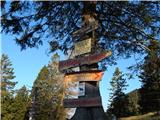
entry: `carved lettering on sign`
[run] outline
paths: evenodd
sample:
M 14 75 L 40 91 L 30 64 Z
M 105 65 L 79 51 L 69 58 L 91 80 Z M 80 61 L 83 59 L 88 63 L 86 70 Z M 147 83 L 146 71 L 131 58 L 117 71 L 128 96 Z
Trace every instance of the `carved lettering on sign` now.
M 74 52 L 75 56 L 87 53 L 91 52 L 91 38 L 75 43 L 75 47 Z
M 70 82 L 85 81 L 100 81 L 102 79 L 103 73 L 102 71 L 85 71 L 87 72 L 83 71 L 85 72 L 77 72 L 66 74 L 64 79 L 66 80 L 64 81 Z
M 83 57 L 79 58 L 72 59 L 61 61 L 60 60 L 59 66 L 59 70 L 62 71 L 62 70 L 70 68 L 79 66 L 87 64 L 91 64 L 96 63 L 111 55 L 111 51 L 105 51 L 105 52 L 93 54 L 93 55 Z
M 68 106 L 68 108 L 81 107 L 91 107 L 102 106 L 101 97 L 94 97 L 92 98 L 85 98 L 71 99 L 64 99 L 63 104 L 65 105 L 63 106 L 67 108 Z

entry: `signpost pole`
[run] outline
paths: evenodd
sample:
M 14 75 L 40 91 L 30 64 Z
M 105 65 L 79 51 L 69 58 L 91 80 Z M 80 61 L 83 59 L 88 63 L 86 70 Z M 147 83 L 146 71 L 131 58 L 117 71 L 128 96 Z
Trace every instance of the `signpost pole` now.
M 96 106 L 94 107 L 79 107 L 76 109 L 76 113 L 74 115 L 70 120 L 107 120 L 105 113 L 102 106 Z M 80 99 L 83 98 L 100 97 L 100 93 L 98 83 L 97 81 L 89 81 L 85 82 L 85 96 L 79 96 Z M 98 70 L 98 63 L 93 63 L 95 64 L 88 65 L 84 65 L 80 66 L 80 71 L 84 71 L 88 70 L 86 71 Z M 92 54 L 95 53 L 98 48 L 96 48 L 97 44 L 96 46 L 96 41 L 94 33 L 94 31 L 87 34 L 87 35 L 92 38 L 93 38 L 93 40 L 91 44 L 92 44 L 92 50 L 91 52 Z M 84 23 L 86 26 L 91 22 L 87 22 L 91 19 L 94 19 L 93 16 L 92 16 L 86 11 L 84 11 Z M 94 3 L 89 3 L 92 4 L 94 7 L 96 3 L 92 2 Z M 83 56 L 79 55 L 81 56 L 77 56 L 78 58 Z M 84 5 L 84 10 L 85 8 L 86 7 L 88 7 Z M 86 4 L 86 2 L 83 3 Z M 96 8 L 91 8 L 94 9 Z M 82 83 L 84 82 L 79 82 Z M 95 22 L 97 22 L 96 20 Z

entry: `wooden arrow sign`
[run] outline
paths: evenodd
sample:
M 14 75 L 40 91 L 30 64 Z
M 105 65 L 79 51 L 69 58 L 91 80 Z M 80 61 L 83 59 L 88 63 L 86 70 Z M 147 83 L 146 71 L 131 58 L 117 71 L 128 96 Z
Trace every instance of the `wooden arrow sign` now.
M 78 35 L 83 35 L 85 33 L 86 34 L 92 31 L 97 29 L 98 28 L 98 24 L 99 23 L 95 22 L 93 23 L 78 30 L 72 33 L 72 37 L 76 37 Z
M 71 99 L 64 99 L 63 103 L 64 107 L 68 108 L 83 107 L 91 107 L 102 106 L 101 97 L 94 97 L 92 98 L 85 98 Z
M 105 52 L 93 54 L 93 55 L 83 57 L 79 58 L 72 59 L 61 61 L 60 60 L 59 66 L 59 70 L 62 71 L 62 70 L 70 68 L 79 66 L 87 64 L 91 64 L 96 63 L 107 57 L 111 55 L 111 51 L 105 51 Z
M 98 71 L 88 71 L 84 72 L 86 71 L 82 72 L 78 72 L 70 73 L 66 74 L 64 78 L 66 82 L 70 82 L 85 81 L 100 81 L 102 79 L 103 73 L 104 72 L 100 71 L 96 70 Z

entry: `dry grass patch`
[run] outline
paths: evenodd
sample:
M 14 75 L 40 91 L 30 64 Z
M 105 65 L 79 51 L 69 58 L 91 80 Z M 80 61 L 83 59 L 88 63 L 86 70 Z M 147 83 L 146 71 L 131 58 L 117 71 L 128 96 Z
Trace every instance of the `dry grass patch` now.
M 127 117 L 123 118 L 120 118 L 120 120 L 160 120 L 160 115 L 156 115 L 156 113 L 147 113 L 147 114 L 136 116 Z

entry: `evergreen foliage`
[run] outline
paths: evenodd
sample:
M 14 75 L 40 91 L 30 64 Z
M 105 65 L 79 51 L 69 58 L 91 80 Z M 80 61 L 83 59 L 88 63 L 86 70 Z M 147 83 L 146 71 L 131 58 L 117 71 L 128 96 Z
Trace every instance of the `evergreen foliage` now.
M 140 98 L 139 89 L 135 89 L 137 90 L 134 90 L 130 92 L 127 94 L 126 93 L 126 97 L 128 97 L 128 101 L 125 102 L 128 102 L 127 108 L 128 112 L 128 116 L 132 116 L 139 115 L 140 114 L 140 110 L 139 99 Z
M 14 69 L 12 68 L 12 64 L 7 55 L 3 54 L 2 53 L 1 62 L 1 83 L 2 97 L 6 95 L 13 90 L 13 89 L 15 85 L 17 83 L 12 80 L 15 78 L 14 73 Z
M 141 96 L 140 100 L 140 104 L 142 112 L 158 111 L 160 107 L 160 46 L 158 41 L 160 37 L 160 28 L 159 24 L 160 14 L 160 1 L 125 1 L 117 2 L 113 1 L 81 2 L 72 2 L 56 1 L 58 2 L 50 1 L 46 2 L 42 1 L 1 1 L 2 15 L 1 14 L 2 22 L 2 31 L 6 33 L 12 33 L 10 34 L 20 35 L 20 37 L 15 39 L 16 43 L 21 46 L 22 50 L 28 48 L 37 47 L 47 41 L 49 42 L 51 47 L 50 49 L 52 52 L 60 48 L 65 54 L 67 50 L 73 49 L 73 45 L 76 41 L 76 39 L 72 37 L 72 33 L 82 27 L 84 27 L 83 22 L 84 14 L 89 14 L 97 20 L 99 25 L 95 33 L 95 35 L 98 40 L 97 45 L 101 50 L 109 49 L 113 51 L 113 56 L 109 58 L 113 64 L 118 57 L 129 57 L 134 53 L 145 53 L 138 45 L 144 46 L 149 44 L 148 48 L 150 50 L 145 58 L 140 77 L 142 84 L 140 91 Z M 49 65 L 42 68 L 34 84 L 32 92 L 32 100 L 35 112 L 35 119 L 38 120 L 51 120 L 49 119 L 63 120 L 65 112 L 62 106 L 62 101 L 64 89 L 61 80 L 63 75 L 58 72 L 57 65 L 58 56 L 54 55 Z M 1 115 L 3 120 L 19 119 L 23 119 L 26 111 L 26 106 L 28 102 L 27 90 L 23 87 L 13 98 L 13 89 L 16 83 L 12 81 L 15 77 L 11 63 L 6 55 L 2 55 L 1 62 L 1 89 L 2 111 Z M 110 99 L 111 104 L 109 108 L 108 112 L 114 114 L 119 117 L 131 114 L 139 114 L 139 105 L 137 108 L 135 100 L 138 94 L 134 94 L 135 99 L 131 99 L 129 95 L 126 96 L 123 91 L 125 90 L 126 82 L 122 74 L 118 68 L 116 68 L 112 81 L 111 80 L 112 91 Z M 15 117 L 16 111 L 19 115 Z M 21 106 L 23 110 L 18 110 Z M 134 106 L 131 106 L 132 102 Z
M 117 116 L 115 117 L 119 117 L 126 116 L 128 115 L 127 108 L 127 103 L 128 105 L 127 101 L 128 101 L 125 95 L 124 91 L 126 88 L 127 87 L 126 80 L 126 79 L 122 77 L 124 77 L 124 73 L 123 75 L 122 72 L 118 69 L 120 68 L 116 68 L 114 73 L 113 76 L 111 83 L 110 81 L 111 87 L 110 101 L 111 103 L 107 112 L 110 114 L 113 114 Z
M 62 105 L 64 88 L 63 87 L 63 76 L 58 70 L 58 62 L 55 60 L 57 60 L 59 56 L 56 54 L 52 57 L 52 59 L 48 66 L 44 66 L 39 73 L 37 78 L 34 83 L 32 91 L 32 98 L 33 102 L 32 107 L 33 105 L 34 109 L 32 112 L 36 114 L 33 115 L 35 120 L 49 120 L 53 119 L 60 120 L 64 120 L 65 118 L 65 113 L 64 109 Z
M 109 49 L 115 52 L 110 59 L 113 63 L 116 58 L 121 57 L 129 57 L 134 53 L 143 53 L 144 51 L 139 46 L 138 48 L 139 43 L 146 45 L 150 39 L 157 39 L 160 32 L 159 22 L 160 14 L 160 1 L 115 1 L 104 1 L 90 2 L 82 1 L 84 2 L 64 1 L 46 1 L 15 1 L 5 2 L 3 1 L 1 5 L 2 9 L 2 31 L 6 33 L 10 33 L 20 35 L 20 37 L 15 39 L 18 45 L 20 45 L 22 49 L 26 49 L 28 47 L 37 47 L 45 41 L 49 42 L 51 46 L 51 52 L 59 49 L 66 53 L 67 50 L 73 48 L 73 44 L 76 40 L 72 37 L 72 33 L 78 29 L 83 26 L 83 20 L 84 14 L 89 14 L 97 20 L 99 25 L 95 35 L 98 40 L 97 45 L 102 49 Z
M 16 95 L 14 99 L 14 102 L 13 102 L 11 107 L 12 111 L 13 118 L 11 119 L 16 120 L 28 120 L 28 114 L 26 117 L 26 115 L 28 111 L 28 108 L 30 104 L 30 99 L 29 92 L 25 86 L 23 86 L 23 87 L 18 90 L 17 89 Z M 8 120 L 10 120 L 9 118 Z
M 155 111 L 159 111 L 160 109 L 160 43 L 154 40 L 153 39 L 150 43 L 148 47 L 150 50 L 145 58 L 145 61 L 141 71 L 141 75 L 139 77 L 141 81 L 142 85 L 142 87 L 140 91 L 141 97 L 140 101 L 141 109 L 141 110 L 143 113 Z
M 11 62 L 8 57 L 7 55 L 3 54 L 2 53 L 1 60 L 1 118 L 4 120 L 10 120 L 14 117 L 12 113 L 12 106 L 11 106 L 14 101 L 13 92 L 14 87 L 16 83 L 16 82 L 13 81 L 14 77 L 15 79 L 14 73 Z
M 14 69 L 12 68 L 12 64 L 7 55 L 3 54 L 2 53 L 1 62 L 1 119 L 4 120 L 27 120 L 26 117 L 27 109 L 29 105 L 29 93 L 25 86 L 24 86 L 16 92 L 14 89 L 15 86 L 17 82 L 14 82 L 13 79 L 15 78 L 14 73 Z

